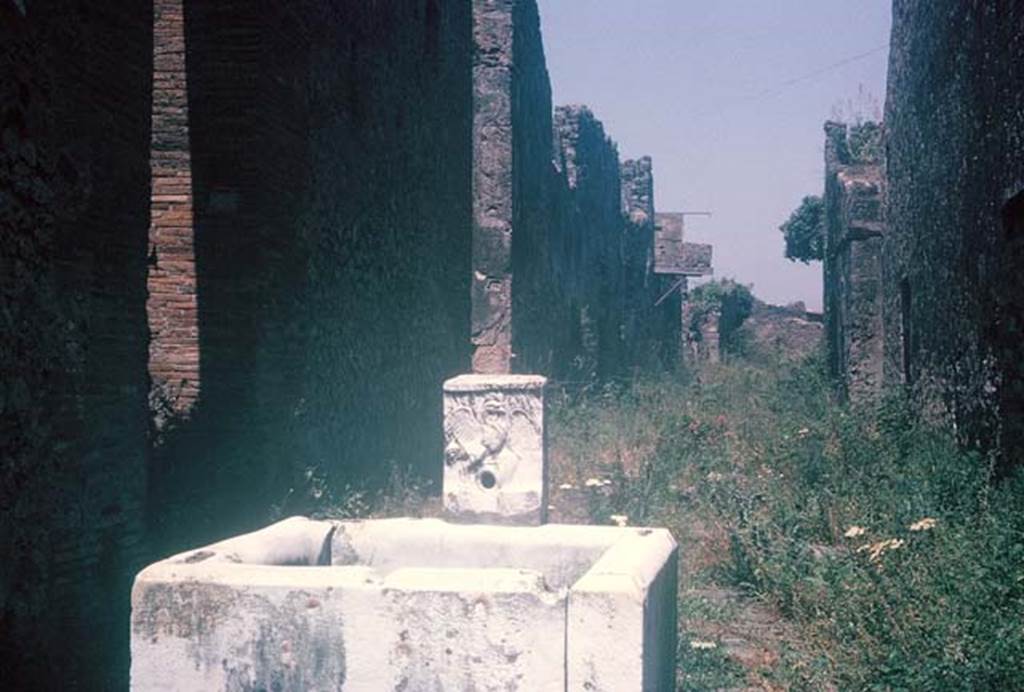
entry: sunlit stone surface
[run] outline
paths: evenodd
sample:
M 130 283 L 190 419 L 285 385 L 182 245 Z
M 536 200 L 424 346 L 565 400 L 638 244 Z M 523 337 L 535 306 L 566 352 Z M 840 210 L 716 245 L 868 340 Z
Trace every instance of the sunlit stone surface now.
M 676 611 L 677 547 L 665 529 L 554 525 L 518 527 L 449 524 L 435 519 L 392 519 L 357 522 L 315 521 L 294 517 L 257 532 L 177 555 L 148 567 L 137 576 L 132 595 L 131 687 L 135 690 L 230 690 L 253 689 L 320 690 L 606 690 L 610 692 L 673 689 Z
M 476 374 L 459 376 L 444 383 L 444 428 L 445 432 L 444 505 L 448 517 L 454 521 L 483 523 L 540 524 L 546 519 L 546 468 L 544 422 L 544 377 L 529 375 L 501 375 Z

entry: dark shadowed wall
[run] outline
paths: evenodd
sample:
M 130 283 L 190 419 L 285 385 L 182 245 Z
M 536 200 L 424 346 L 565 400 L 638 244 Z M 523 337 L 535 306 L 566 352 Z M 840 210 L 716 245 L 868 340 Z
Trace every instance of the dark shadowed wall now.
M 616 146 L 606 134 L 602 124 L 586 106 L 560 106 L 554 114 L 558 151 L 557 165 L 563 175 L 568 191 L 564 201 L 568 206 L 565 221 L 569 250 L 565 255 L 567 292 L 573 311 L 574 328 L 579 330 L 577 361 L 582 375 L 612 376 L 620 373 L 624 365 L 623 353 L 624 283 L 623 243 L 626 224 L 623 214 L 618 152 Z
M 622 241 L 623 281 L 623 334 L 626 362 L 635 367 L 652 369 L 674 368 L 678 362 L 682 320 L 681 290 L 671 290 L 678 278 L 654 273 L 655 212 L 653 163 L 651 158 L 646 156 L 635 160 L 623 161 L 621 168 L 622 211 L 626 221 Z
M 1006 461 L 1019 458 L 1024 447 L 1024 338 L 1024 256 L 1021 193 L 1024 188 L 1024 7 L 1020 3 L 896 0 L 885 119 L 887 132 L 887 224 L 884 259 L 887 381 L 908 384 L 929 411 L 951 415 L 964 442 L 990 449 L 1003 447 Z
M 338 487 L 348 480 L 384 477 L 391 462 L 434 476 L 441 456 L 439 389 L 444 378 L 468 369 L 470 222 L 470 9 L 467 3 L 261 3 L 238 1 L 186 4 L 187 67 L 200 361 L 200 397 L 187 418 L 169 424 L 155 453 L 154 521 L 160 528 L 161 544 L 172 548 L 266 522 L 266 507 L 276 504 L 284 511 L 304 511 L 302 480 L 311 469 Z
M 148 438 L 147 388 L 146 253 L 148 219 L 152 9 L 145 2 L 116 1 L 99 3 L 26 3 L 24 13 L 12 2 L 0 2 L 0 367 L 0 648 L 2 686 L 7 689 L 118 689 L 127 669 L 127 586 L 145 556 L 142 544 Z

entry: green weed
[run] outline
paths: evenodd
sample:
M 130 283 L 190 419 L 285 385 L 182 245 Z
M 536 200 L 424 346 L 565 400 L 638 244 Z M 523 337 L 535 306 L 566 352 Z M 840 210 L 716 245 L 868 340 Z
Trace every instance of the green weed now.
M 626 515 L 630 524 L 668 525 L 682 541 L 683 585 L 706 582 L 738 587 L 780 611 L 800 631 L 800 646 L 782 651 L 772 684 L 793 689 L 1024 690 L 1021 673 L 1024 660 L 1024 481 L 1015 477 L 994 485 L 988 460 L 957 449 L 953 432 L 918 420 L 898 397 L 871 407 L 849 408 L 834 403 L 819 360 L 787 365 L 760 358 L 709 366 L 692 378 L 642 379 L 628 386 L 555 397 L 551 420 L 553 477 L 587 488 L 587 508 L 594 523 L 609 523 L 612 516 Z M 685 689 L 715 689 L 733 672 L 717 648 L 680 651 L 681 686 Z M 709 548 L 691 543 L 695 525 L 715 528 L 696 539 L 721 542 Z

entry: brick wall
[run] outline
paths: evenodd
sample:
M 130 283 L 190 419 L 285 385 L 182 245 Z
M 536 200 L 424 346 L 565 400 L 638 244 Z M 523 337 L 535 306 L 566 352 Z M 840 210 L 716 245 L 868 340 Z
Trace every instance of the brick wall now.
M 1021 236 L 1013 222 L 1013 199 L 1024 187 L 1024 8 L 1015 3 L 896 0 L 893 9 L 893 28 L 886 109 L 887 151 L 886 235 L 883 259 L 885 285 L 886 377 L 894 386 L 907 382 L 925 409 L 953 417 L 964 442 L 990 449 L 1004 446 L 1008 458 L 1021 455 L 1022 387 L 1020 321 L 1024 306 Z
M 145 288 L 149 187 L 148 172 L 152 15 L 146 3 L 116 1 L 100 3 L 23 3 L 0 2 L 0 235 L 0 323 L 0 439 L 3 445 L 0 490 L 0 650 L 6 689 L 117 689 L 127 671 L 127 597 L 131 576 L 144 557 L 143 529 L 148 437 Z
M 150 403 L 157 431 L 188 417 L 198 398 L 200 387 L 192 177 L 189 133 L 184 4 L 182 0 L 154 0 L 154 6 L 151 178 L 151 204 L 148 261 L 147 314 L 150 334 L 149 353 L 149 370 L 151 381 Z

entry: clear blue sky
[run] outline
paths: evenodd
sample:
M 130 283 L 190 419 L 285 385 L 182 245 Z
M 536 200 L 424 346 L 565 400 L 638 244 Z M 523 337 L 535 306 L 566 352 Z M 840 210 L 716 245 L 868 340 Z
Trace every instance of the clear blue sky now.
M 714 243 L 716 275 L 754 285 L 756 295 L 774 304 L 804 300 L 810 309 L 821 310 L 821 267 L 785 261 L 778 227 L 806 194 L 820 194 L 823 186 L 823 123 L 838 107 L 871 115 L 871 97 L 883 106 L 891 10 L 889 0 L 538 0 L 555 104 L 584 103 L 591 107 L 618 145 L 622 159 L 651 154 L 654 162 L 656 207 L 663 211 L 712 210 L 712 219 L 688 218 L 687 239 Z

